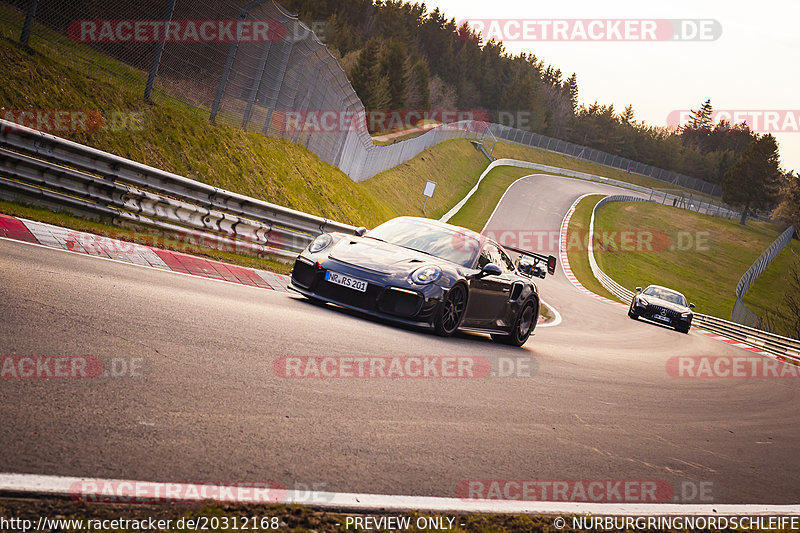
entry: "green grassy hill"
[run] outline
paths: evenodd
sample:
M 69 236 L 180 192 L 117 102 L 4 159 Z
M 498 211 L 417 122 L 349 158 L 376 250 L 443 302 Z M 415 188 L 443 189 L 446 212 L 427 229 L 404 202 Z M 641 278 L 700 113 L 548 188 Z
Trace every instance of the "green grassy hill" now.
M 630 289 L 651 284 L 664 285 L 683 292 L 697 307 L 698 312 L 730 320 L 735 297 L 734 290 L 741 276 L 760 255 L 781 233 L 775 224 L 750 221 L 747 226 L 740 226 L 737 221 L 703 215 L 669 206 L 637 202 L 613 202 L 598 209 L 595 228 L 602 236 L 604 231 L 608 238 L 602 238 L 595 256 L 600 267 L 617 282 Z M 614 231 L 629 231 L 635 234 L 652 234 L 652 246 L 622 246 L 619 234 L 611 236 Z

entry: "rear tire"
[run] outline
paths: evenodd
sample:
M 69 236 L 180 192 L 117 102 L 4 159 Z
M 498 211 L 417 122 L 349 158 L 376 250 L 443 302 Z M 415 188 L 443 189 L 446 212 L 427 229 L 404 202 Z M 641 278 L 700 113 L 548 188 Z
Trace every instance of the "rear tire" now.
M 538 318 L 533 300 L 528 299 L 523 305 L 515 321 L 513 329 L 511 333 L 507 335 L 491 334 L 491 338 L 496 342 L 513 346 L 521 347 L 528 339 L 535 328 Z
M 467 300 L 467 292 L 465 286 L 458 284 L 450 288 L 439 307 L 434 322 L 434 329 L 436 334 L 440 336 L 447 337 L 451 336 L 456 332 L 462 321 L 465 313 Z

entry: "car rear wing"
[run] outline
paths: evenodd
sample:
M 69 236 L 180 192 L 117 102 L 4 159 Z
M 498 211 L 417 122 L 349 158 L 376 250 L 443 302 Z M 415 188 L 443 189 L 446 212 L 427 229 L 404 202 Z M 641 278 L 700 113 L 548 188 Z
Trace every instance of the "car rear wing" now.
M 529 276 L 535 276 L 544 279 L 546 275 L 544 270 L 539 266 L 542 262 L 546 264 L 546 274 L 554 275 L 557 264 L 557 258 L 551 255 L 546 255 L 516 248 L 508 246 L 504 246 L 505 249 L 520 254 L 520 257 L 517 264 L 518 271 L 523 274 Z M 530 258 L 534 261 L 526 261 L 525 258 Z

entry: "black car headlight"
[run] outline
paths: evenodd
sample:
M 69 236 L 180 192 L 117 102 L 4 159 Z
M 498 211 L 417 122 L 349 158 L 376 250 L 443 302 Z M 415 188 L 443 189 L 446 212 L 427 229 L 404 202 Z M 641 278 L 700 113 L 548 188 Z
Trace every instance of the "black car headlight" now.
M 639 298 L 637 301 L 637 305 L 643 307 L 647 307 L 649 304 L 647 300 L 643 298 Z
M 328 234 L 322 234 L 315 238 L 308 247 L 308 251 L 311 253 L 317 253 L 325 249 L 330 245 L 332 241 L 332 237 Z
M 424 285 L 432 283 L 436 281 L 441 277 L 442 271 L 438 266 L 432 265 L 420 267 L 411 274 L 411 278 L 413 282 L 420 285 Z
M 691 317 L 693 313 L 689 312 L 684 312 L 680 315 L 682 319 L 687 319 Z

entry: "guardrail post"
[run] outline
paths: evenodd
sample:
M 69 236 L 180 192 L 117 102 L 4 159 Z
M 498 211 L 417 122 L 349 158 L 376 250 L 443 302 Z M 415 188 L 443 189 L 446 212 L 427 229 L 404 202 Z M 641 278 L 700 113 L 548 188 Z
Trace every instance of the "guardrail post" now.
M 145 88 L 144 97 L 145 100 L 150 101 L 155 80 L 159 67 L 165 44 L 166 39 L 165 34 L 157 43 Z M 175 1 L 177 0 L 168 0 L 168 2 L 165 14 L 162 20 L 167 23 L 171 22 L 174 11 Z
M 38 4 L 38 0 L 30 0 L 20 37 L 20 43 L 26 47 L 28 47 L 31 30 Z

